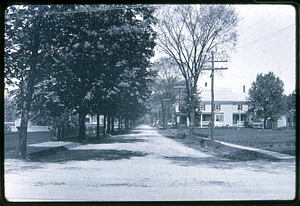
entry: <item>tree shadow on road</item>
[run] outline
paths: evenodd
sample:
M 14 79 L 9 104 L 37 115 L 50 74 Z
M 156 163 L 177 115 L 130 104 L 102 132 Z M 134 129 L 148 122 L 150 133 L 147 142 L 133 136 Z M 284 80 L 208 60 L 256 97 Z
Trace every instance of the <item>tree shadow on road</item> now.
M 130 143 L 143 142 L 147 141 L 146 139 L 134 138 L 124 138 L 116 136 L 112 137 L 111 137 L 103 139 L 96 139 L 98 138 L 88 140 L 85 144 L 106 144 L 123 143 Z
M 75 161 L 102 160 L 114 160 L 129 159 L 133 157 L 140 157 L 148 155 L 147 153 L 137 152 L 138 151 L 120 150 L 103 150 L 89 149 L 87 150 L 69 150 L 57 153 L 56 154 L 43 156 L 39 155 L 33 155 L 32 154 L 28 161 L 49 162 L 60 162 Z
M 232 166 L 228 164 L 225 163 L 235 162 L 237 161 L 234 161 L 227 159 L 218 158 L 213 156 L 211 157 L 205 157 L 201 158 L 197 157 L 181 156 L 174 156 L 170 157 L 166 156 L 164 158 L 168 159 L 168 160 L 172 161 L 172 163 L 183 166 L 187 166 L 204 165 L 215 168 L 220 168 L 227 169 Z
M 201 158 L 197 157 L 181 156 L 176 156 L 170 157 L 166 156 L 163 158 L 170 160 L 173 164 L 177 164 L 177 165 L 189 167 L 190 166 L 198 166 L 196 165 L 207 167 L 218 169 L 229 169 L 242 168 L 246 168 L 250 169 L 254 171 L 259 171 L 263 170 L 270 173 L 274 173 L 273 169 L 279 166 L 280 166 L 280 164 L 272 164 L 273 161 L 267 160 L 257 160 L 251 161 L 235 160 L 212 156 L 213 157 L 207 157 Z M 287 160 L 286 164 L 289 164 Z M 270 163 L 271 164 L 266 164 L 266 163 Z M 278 161 L 274 162 L 278 163 Z M 270 169 L 265 169 L 268 168 Z

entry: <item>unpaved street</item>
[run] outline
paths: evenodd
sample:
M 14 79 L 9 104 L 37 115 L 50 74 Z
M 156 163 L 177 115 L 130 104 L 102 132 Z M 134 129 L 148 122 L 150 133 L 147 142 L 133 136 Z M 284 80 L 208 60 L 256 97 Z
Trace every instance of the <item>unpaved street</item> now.
M 295 162 L 290 160 L 277 162 L 259 161 L 236 162 L 211 156 L 200 152 L 158 134 L 155 129 L 148 126 L 140 126 L 130 134 L 109 137 L 107 143 L 97 144 L 87 144 L 74 147 L 53 157 L 58 158 L 60 154 L 64 157 L 64 161 L 58 161 L 54 162 L 48 161 L 39 162 L 10 159 L 5 160 L 5 196 L 10 201 L 157 201 L 222 200 L 292 200 L 295 195 Z

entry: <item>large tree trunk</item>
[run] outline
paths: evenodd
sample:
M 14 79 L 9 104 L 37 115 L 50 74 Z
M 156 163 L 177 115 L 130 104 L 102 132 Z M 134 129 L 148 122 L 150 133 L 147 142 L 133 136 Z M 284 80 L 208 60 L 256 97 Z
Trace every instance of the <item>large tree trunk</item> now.
M 61 127 L 59 124 L 57 127 L 57 135 L 56 136 L 57 140 L 61 140 L 62 136 L 61 134 L 62 132 Z
M 113 117 L 111 117 L 111 132 L 114 132 L 114 124 L 115 118 Z
M 106 135 L 106 124 L 107 116 L 108 115 L 104 114 L 103 125 L 103 134 L 104 138 Z
M 121 118 L 119 116 L 118 121 L 118 130 L 122 129 L 121 128 Z
M 21 105 L 21 120 L 19 138 L 19 145 L 18 149 L 17 158 L 26 159 L 27 153 L 27 129 L 28 125 L 30 108 L 33 94 L 34 92 L 34 84 L 35 76 L 36 74 L 32 72 L 29 76 L 28 83 L 28 88 L 26 96 L 24 93 L 24 80 L 21 80 L 21 96 L 22 100 Z M 35 69 L 35 65 L 34 64 L 33 69 L 34 70 Z
M 125 129 L 129 129 L 129 122 L 128 118 L 125 118 Z
M 26 159 L 27 153 L 27 130 L 29 118 L 30 109 L 33 95 L 34 91 L 34 86 L 36 82 L 37 72 L 37 63 L 36 59 L 38 55 L 38 51 L 40 43 L 40 36 L 39 31 L 36 31 L 32 33 L 36 36 L 34 36 L 34 43 L 32 46 L 30 61 L 30 70 L 28 75 L 27 84 L 27 92 L 23 91 L 25 90 L 24 84 L 25 84 L 23 77 L 24 79 L 24 74 L 22 71 L 21 90 L 21 120 L 19 138 L 19 146 L 18 150 L 17 157 L 22 159 Z M 38 25 L 40 21 L 40 17 L 37 23 Z
M 110 133 L 111 131 L 111 118 L 109 114 L 107 117 L 107 133 Z
M 97 124 L 96 133 L 96 137 L 99 138 L 100 134 L 100 116 L 97 112 Z
M 79 140 L 85 140 L 85 131 L 86 129 L 85 124 L 85 120 L 86 114 L 82 111 L 80 111 L 79 114 Z
M 23 110 L 22 113 L 21 117 L 21 121 L 19 135 L 19 146 L 17 156 L 17 158 L 26 159 L 27 153 L 27 136 L 28 118 L 28 112 Z
M 195 100 L 193 96 L 193 95 L 192 93 L 191 100 L 191 107 L 190 116 L 191 114 L 190 119 L 191 120 L 190 123 L 189 134 L 193 134 L 194 132 L 194 127 L 195 111 Z
M 65 125 L 62 125 L 62 139 L 65 139 Z

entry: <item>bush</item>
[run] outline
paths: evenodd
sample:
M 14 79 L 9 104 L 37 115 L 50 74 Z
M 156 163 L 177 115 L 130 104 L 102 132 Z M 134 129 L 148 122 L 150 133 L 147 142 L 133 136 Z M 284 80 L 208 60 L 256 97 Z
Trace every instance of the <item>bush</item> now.
M 4 131 L 7 132 L 11 132 L 11 127 L 10 126 L 5 124 Z

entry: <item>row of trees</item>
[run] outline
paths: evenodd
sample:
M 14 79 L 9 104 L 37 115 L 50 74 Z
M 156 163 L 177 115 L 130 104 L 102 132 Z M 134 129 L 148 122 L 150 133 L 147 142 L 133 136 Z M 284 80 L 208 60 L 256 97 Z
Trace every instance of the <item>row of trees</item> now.
M 117 118 L 125 120 L 125 127 L 129 120 L 133 120 L 141 116 L 146 110 L 146 102 L 151 92 L 148 86 L 155 74 L 149 67 L 151 58 L 154 54 L 155 41 L 156 35 L 152 28 L 155 21 L 153 15 L 154 9 L 149 7 L 133 6 L 101 5 L 86 5 L 82 6 L 70 5 L 28 5 L 24 6 L 11 6 L 6 10 L 5 33 L 5 79 L 7 85 L 13 85 L 18 87 L 15 94 L 21 117 L 20 138 L 18 157 L 26 158 L 27 127 L 30 116 L 34 116 L 38 119 L 46 119 L 56 124 L 62 124 L 68 122 L 70 115 L 75 113 L 79 114 L 79 139 L 85 139 L 85 118 L 88 113 L 97 115 L 98 123 L 100 113 L 110 122 Z

